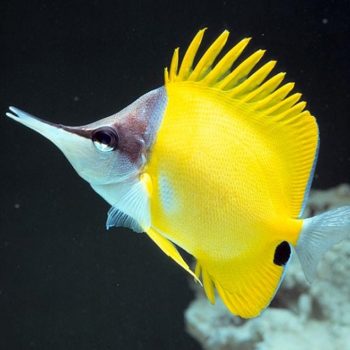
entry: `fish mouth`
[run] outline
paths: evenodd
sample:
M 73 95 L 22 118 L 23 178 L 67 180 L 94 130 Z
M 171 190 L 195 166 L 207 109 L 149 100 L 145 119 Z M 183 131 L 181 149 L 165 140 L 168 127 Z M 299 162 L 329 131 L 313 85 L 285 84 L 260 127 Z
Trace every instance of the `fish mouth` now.
M 90 139 L 83 137 L 82 132 L 78 132 L 81 130 L 85 130 L 81 127 L 68 127 L 61 124 L 57 124 L 43 120 L 19 109 L 15 107 L 11 106 L 6 114 L 7 117 L 35 131 L 43 136 L 54 144 L 67 156 L 68 160 L 70 159 L 70 155 L 79 152 L 84 152 L 86 145 L 85 141 L 90 141 Z
M 9 107 L 10 112 L 6 112 L 6 116 L 14 120 L 19 123 L 24 125 L 33 130 L 39 133 L 53 142 L 54 135 L 57 134 L 58 129 L 62 129 L 62 125 L 49 122 L 36 117 L 17 108 L 12 106 Z
M 92 131 L 94 130 L 88 128 L 85 126 L 67 126 L 62 124 L 58 124 L 47 121 L 32 115 L 17 108 L 12 106 L 9 107 L 10 112 L 6 112 L 6 116 L 18 122 L 39 133 L 50 140 L 55 143 L 55 136 L 58 132 L 63 131 L 83 137 L 91 140 Z
M 92 131 L 84 126 L 65 126 L 67 125 L 53 123 L 39 118 L 10 105 L 9 110 L 11 111 L 6 113 L 6 116 L 19 123 L 26 126 L 31 129 L 37 132 L 43 136 L 51 141 L 58 146 L 61 144 L 60 142 L 61 138 L 66 140 L 69 134 L 74 134 L 85 138 L 90 140 Z

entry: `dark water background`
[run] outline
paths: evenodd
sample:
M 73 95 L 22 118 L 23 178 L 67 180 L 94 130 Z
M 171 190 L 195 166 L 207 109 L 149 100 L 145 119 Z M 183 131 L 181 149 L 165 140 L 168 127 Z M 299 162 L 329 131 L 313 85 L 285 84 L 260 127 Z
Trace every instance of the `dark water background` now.
M 232 32 L 231 45 L 244 36 L 254 36 L 250 49 L 268 48 L 267 58 L 279 59 L 278 69 L 288 71 L 288 80 L 294 80 L 319 122 L 321 134 L 321 149 L 314 187 L 323 188 L 349 181 L 350 149 L 349 129 L 350 97 L 350 1 L 175 1 L 76 1 L 68 2 L 2 0 L 0 6 L 0 73 L 0 114 L 4 115 L 8 105 L 14 105 L 48 120 L 73 125 L 83 124 L 114 113 L 144 93 L 163 84 L 163 67 L 169 63 L 173 49 L 179 45 L 184 49 L 198 29 L 208 25 L 207 39 L 214 39 L 225 27 Z M 0 122 L 1 139 L 0 158 L 0 349 L 199 349 L 198 345 L 184 332 L 183 311 L 192 298 L 186 275 L 144 236 L 120 229 L 105 231 L 105 222 L 108 206 L 74 172 L 61 153 L 45 139 L 4 117 Z

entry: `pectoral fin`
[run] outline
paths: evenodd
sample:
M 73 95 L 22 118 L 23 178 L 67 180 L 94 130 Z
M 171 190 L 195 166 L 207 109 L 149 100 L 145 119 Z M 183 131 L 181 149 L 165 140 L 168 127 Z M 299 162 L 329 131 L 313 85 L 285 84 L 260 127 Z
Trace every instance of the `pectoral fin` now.
M 201 283 L 198 278 L 190 269 L 188 265 L 184 260 L 176 248 L 175 245 L 162 235 L 153 228 L 151 227 L 146 231 L 147 235 L 151 238 L 164 253 L 170 257 L 185 270 L 201 284 Z

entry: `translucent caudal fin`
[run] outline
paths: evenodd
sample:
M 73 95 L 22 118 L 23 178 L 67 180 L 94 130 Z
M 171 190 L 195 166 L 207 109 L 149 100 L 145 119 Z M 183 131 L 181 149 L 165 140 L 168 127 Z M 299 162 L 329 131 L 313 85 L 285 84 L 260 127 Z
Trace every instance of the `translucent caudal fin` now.
M 314 279 L 316 272 L 317 265 L 320 260 L 326 251 L 330 249 L 333 245 L 350 236 L 350 206 L 341 207 L 304 220 L 301 234 L 296 247 L 296 251 L 302 266 L 306 278 L 310 283 Z

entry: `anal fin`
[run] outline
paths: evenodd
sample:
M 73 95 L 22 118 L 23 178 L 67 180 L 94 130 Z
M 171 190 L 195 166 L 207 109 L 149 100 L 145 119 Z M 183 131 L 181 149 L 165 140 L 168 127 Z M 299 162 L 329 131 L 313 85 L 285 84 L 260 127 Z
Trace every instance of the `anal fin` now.
M 202 267 L 198 261 L 197 262 L 195 270 L 195 273 L 198 278 L 202 277 L 203 285 L 205 293 L 208 299 L 211 303 L 211 304 L 215 304 L 215 296 L 214 283 L 212 279 L 205 268 Z
M 171 242 L 157 231 L 157 230 L 151 227 L 146 230 L 147 235 L 151 238 L 162 251 L 171 258 L 178 264 L 193 277 L 196 278 L 194 279 L 200 283 L 201 283 L 198 278 L 190 269 L 188 265 L 184 260 L 173 243 Z
M 228 309 L 235 315 L 245 318 L 250 318 L 257 317 L 270 304 L 278 289 L 283 278 L 285 268 L 289 258 L 281 263 L 276 263 L 275 255 L 281 243 L 279 242 L 265 249 L 261 249 L 259 253 L 255 252 L 254 256 L 246 256 L 224 262 L 220 261 L 211 261 L 207 259 L 199 259 L 196 271 L 199 276 L 201 272 L 205 292 L 211 303 L 215 303 L 214 287 Z

